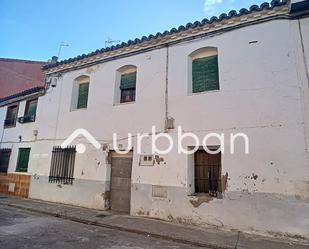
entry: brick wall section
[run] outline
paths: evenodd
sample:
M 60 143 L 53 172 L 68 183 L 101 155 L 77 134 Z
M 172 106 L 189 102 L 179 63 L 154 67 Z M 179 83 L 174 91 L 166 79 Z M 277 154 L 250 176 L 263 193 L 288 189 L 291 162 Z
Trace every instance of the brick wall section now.
M 28 198 L 30 182 L 30 175 L 18 174 L 13 173 L 10 173 L 6 174 L 0 174 L 0 193 L 3 193 L 11 195 L 20 196 L 18 197 Z M 10 192 L 9 189 L 9 184 L 11 183 L 15 184 L 14 192 Z

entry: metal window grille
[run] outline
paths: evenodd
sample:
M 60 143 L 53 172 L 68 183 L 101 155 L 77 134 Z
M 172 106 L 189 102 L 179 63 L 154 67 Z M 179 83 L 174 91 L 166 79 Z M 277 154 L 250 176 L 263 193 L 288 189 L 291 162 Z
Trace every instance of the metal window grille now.
M 51 183 L 66 184 L 73 184 L 73 180 L 74 168 L 75 161 L 76 147 L 74 146 L 70 146 L 66 148 L 61 148 L 60 146 L 57 146 L 53 147 L 52 155 L 50 172 L 49 177 L 49 182 Z

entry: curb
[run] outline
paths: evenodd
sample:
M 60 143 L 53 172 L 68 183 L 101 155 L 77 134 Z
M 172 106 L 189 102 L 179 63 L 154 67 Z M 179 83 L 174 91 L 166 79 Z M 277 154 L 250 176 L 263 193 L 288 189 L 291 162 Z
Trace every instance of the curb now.
M 238 247 L 224 247 L 215 245 L 211 243 L 206 243 L 198 242 L 193 240 L 189 240 L 172 237 L 173 236 L 164 235 L 156 233 L 150 233 L 140 230 L 113 225 L 106 224 L 94 221 L 91 221 L 66 215 L 58 213 L 49 212 L 32 208 L 30 208 L 14 204 L 6 203 L 0 203 L 0 205 L 4 205 L 25 210 L 42 214 L 55 217 L 60 218 L 71 221 L 88 225 L 92 225 L 100 227 L 102 227 L 110 229 L 115 229 L 119 231 L 129 232 L 131 233 L 143 235 L 150 237 L 161 239 L 194 246 L 203 247 L 214 249 L 235 249 Z

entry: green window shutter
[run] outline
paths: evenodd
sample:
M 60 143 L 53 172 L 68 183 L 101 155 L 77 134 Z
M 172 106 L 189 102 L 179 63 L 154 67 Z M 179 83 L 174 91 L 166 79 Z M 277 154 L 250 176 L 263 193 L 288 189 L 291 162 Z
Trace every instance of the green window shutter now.
M 201 58 L 193 60 L 192 65 L 192 92 L 195 93 L 199 92 L 215 90 L 219 90 L 219 83 L 218 62 L 218 56 L 213 56 L 209 57 Z
M 89 87 L 89 83 L 81 83 L 83 84 L 79 84 L 78 98 L 77 109 L 83 108 L 87 108 L 88 97 Z
M 136 72 L 132 72 L 134 73 L 122 74 L 121 76 L 120 89 L 122 90 L 131 89 L 135 89 L 136 87 Z
M 30 148 L 20 148 L 19 151 L 17 166 L 16 171 L 23 172 L 27 172 L 29 159 L 30 152 Z

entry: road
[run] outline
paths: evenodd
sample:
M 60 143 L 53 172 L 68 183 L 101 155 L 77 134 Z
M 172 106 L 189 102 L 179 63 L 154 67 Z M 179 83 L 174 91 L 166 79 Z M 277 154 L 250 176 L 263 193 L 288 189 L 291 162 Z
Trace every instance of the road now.
M 144 248 L 149 249 L 163 248 L 174 249 L 196 249 L 201 247 L 196 247 L 185 244 L 181 244 L 156 238 L 149 237 L 142 235 L 84 224 L 31 212 L 3 205 L 0 205 L 0 248 L 6 249 L 29 248 L 33 249 L 37 248 L 66 249 L 75 249 L 82 248 L 93 249 L 91 248 L 102 249 L 108 248 L 115 249 L 140 249 Z

